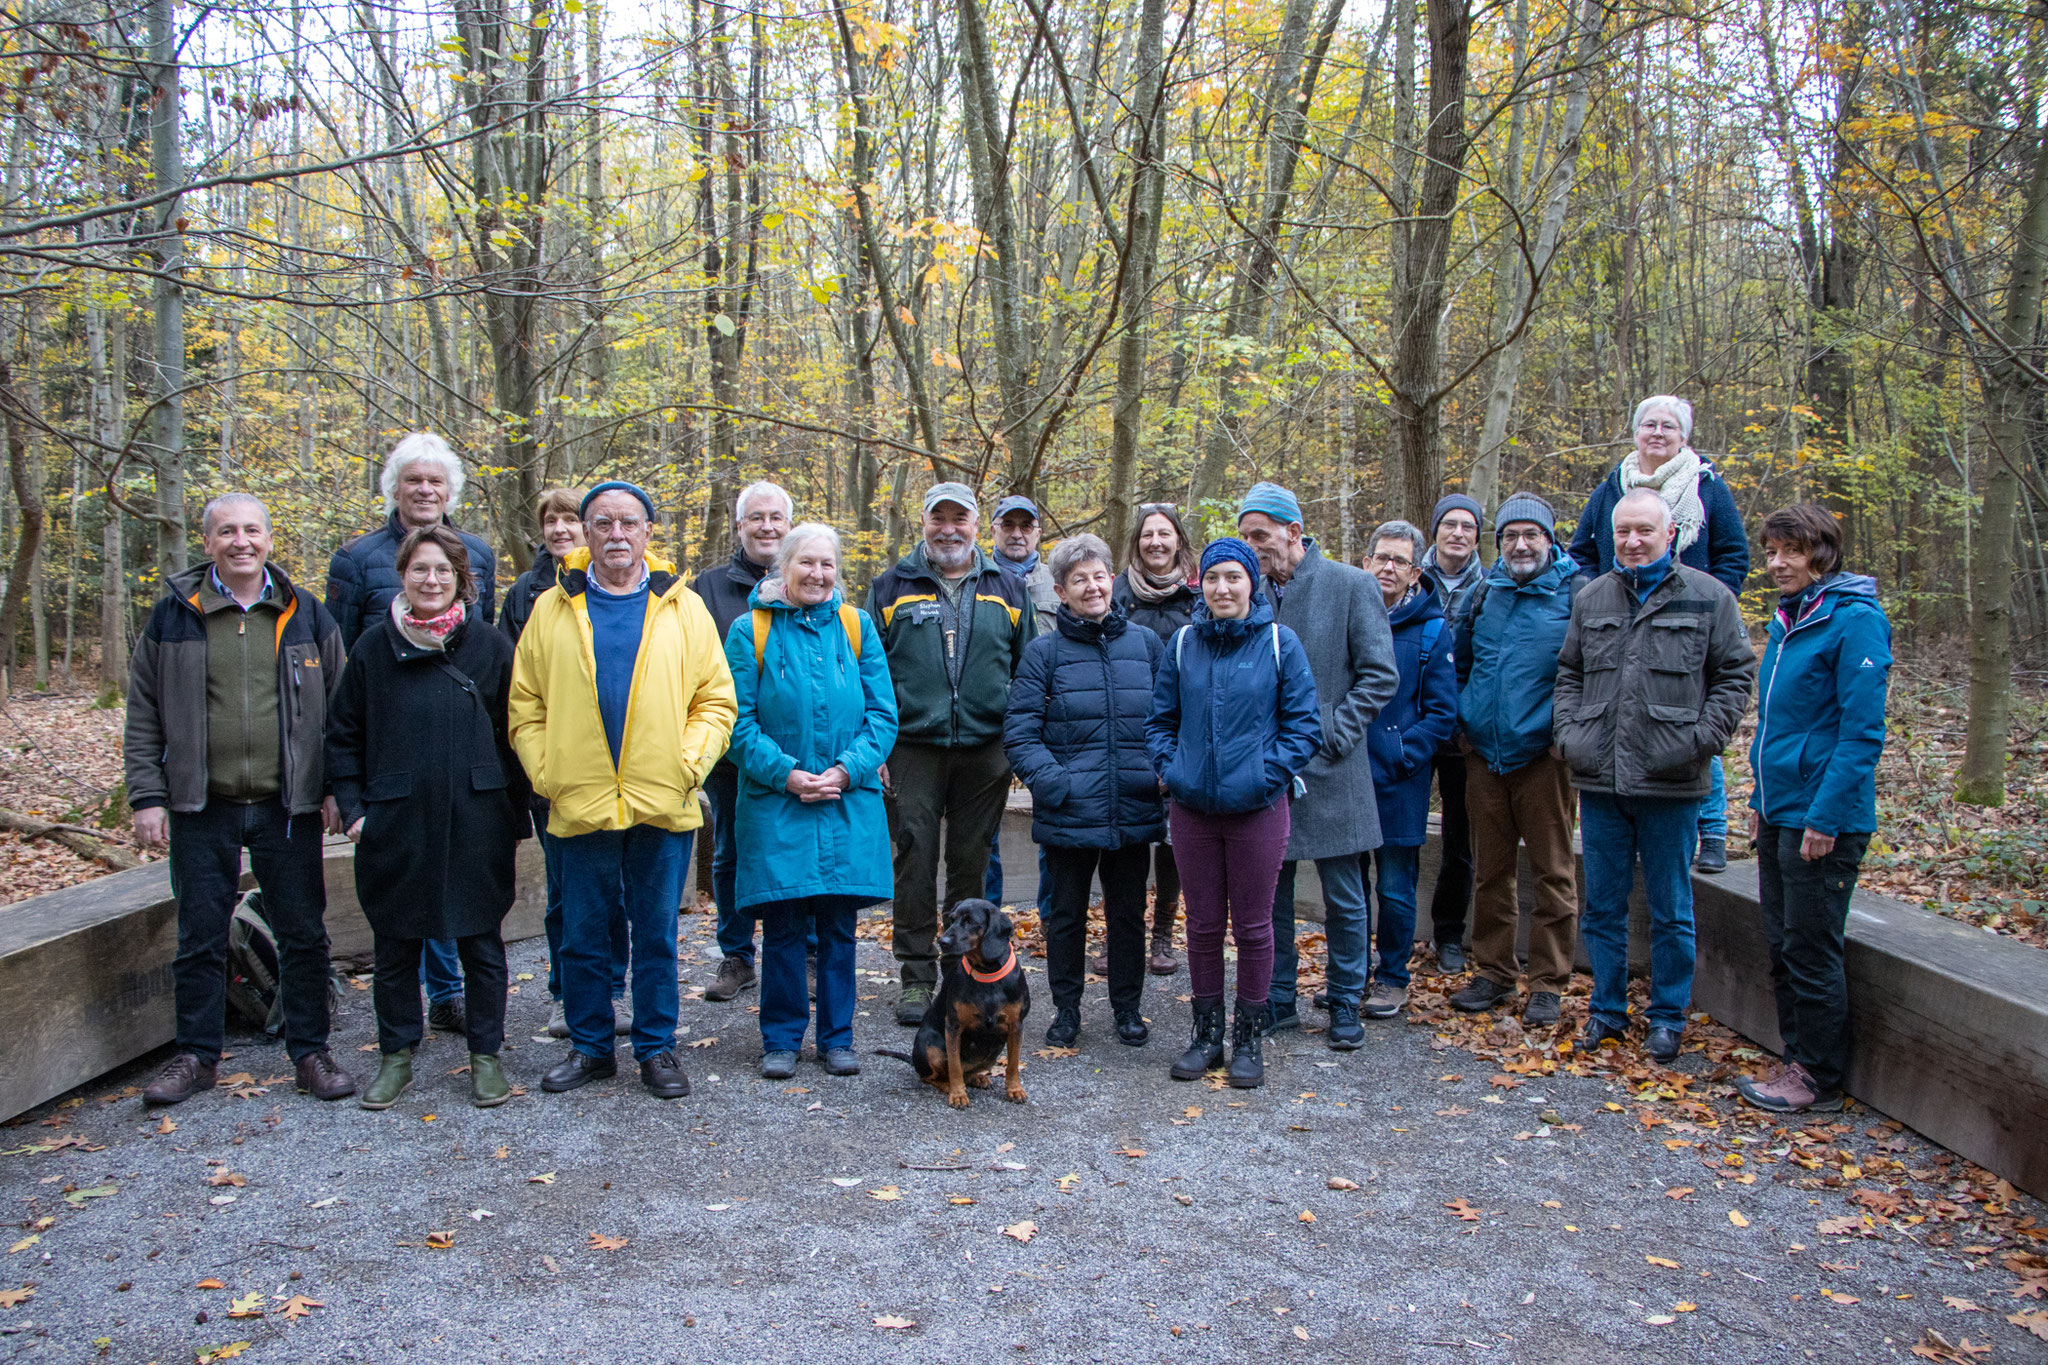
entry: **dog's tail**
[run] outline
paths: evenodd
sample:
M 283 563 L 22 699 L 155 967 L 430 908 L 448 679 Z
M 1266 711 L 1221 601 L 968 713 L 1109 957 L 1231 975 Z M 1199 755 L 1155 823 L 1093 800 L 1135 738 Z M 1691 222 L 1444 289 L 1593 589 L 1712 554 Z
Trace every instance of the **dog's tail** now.
M 871 1055 L 893 1058 L 914 1065 L 914 1060 L 911 1055 L 905 1052 L 891 1049 L 873 1049 Z

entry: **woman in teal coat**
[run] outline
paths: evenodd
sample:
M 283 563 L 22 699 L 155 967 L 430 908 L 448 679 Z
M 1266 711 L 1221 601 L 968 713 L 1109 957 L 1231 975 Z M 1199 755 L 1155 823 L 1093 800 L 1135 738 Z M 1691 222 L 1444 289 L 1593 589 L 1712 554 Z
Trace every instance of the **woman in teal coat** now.
M 772 1080 L 793 1077 L 810 1014 L 805 965 L 807 935 L 815 923 L 817 943 L 816 1047 L 821 1066 L 832 1075 L 852 1075 L 860 1069 L 851 1043 L 857 911 L 893 895 L 890 848 L 879 771 L 895 741 L 898 721 L 888 664 L 871 619 L 844 601 L 837 582 L 840 538 L 831 527 L 811 522 L 785 535 L 773 571 L 752 591 L 749 612 L 735 619 L 725 642 L 739 709 L 728 754 L 741 774 L 736 811 L 738 908 L 759 914 L 763 924 L 760 1018 L 764 1051 L 761 1075 Z

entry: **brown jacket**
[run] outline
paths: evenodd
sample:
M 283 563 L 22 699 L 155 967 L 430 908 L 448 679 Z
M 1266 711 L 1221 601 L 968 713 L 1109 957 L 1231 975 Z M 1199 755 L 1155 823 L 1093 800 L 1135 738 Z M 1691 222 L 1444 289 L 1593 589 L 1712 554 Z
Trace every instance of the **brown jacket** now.
M 209 796 L 206 626 L 197 599 L 210 563 L 202 563 L 171 578 L 169 593 L 157 603 L 132 655 L 124 740 L 124 767 L 131 808 L 166 807 L 185 814 L 203 809 Z M 339 684 L 344 658 L 339 629 L 316 597 L 294 586 L 274 562 L 269 567 L 282 608 L 275 623 L 282 800 L 292 815 L 317 812 L 327 791 L 322 750 L 328 700 Z
M 1700 799 L 1710 792 L 1709 759 L 1727 745 L 1749 704 L 1758 665 L 1735 599 L 1718 579 L 1677 563 L 1640 605 L 1620 570 L 1601 575 L 1579 588 L 1559 660 L 1554 693 L 1554 734 L 1579 790 L 1621 796 Z

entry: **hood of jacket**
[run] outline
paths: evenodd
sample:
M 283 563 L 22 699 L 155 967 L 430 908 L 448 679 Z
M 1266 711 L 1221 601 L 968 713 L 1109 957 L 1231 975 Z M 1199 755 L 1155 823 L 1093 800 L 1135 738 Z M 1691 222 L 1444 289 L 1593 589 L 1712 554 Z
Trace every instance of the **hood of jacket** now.
M 1122 610 L 1115 606 L 1100 620 L 1090 620 L 1080 617 L 1063 603 L 1056 613 L 1056 626 L 1060 635 L 1081 643 L 1099 646 L 1106 640 L 1111 640 L 1121 636 L 1128 627 L 1128 619 Z
M 1771 633 L 1780 636 L 1792 629 L 1806 626 L 1827 618 L 1841 605 L 1853 599 L 1866 599 L 1874 605 L 1879 601 L 1876 580 L 1870 576 L 1836 572 L 1811 585 L 1791 601 L 1781 596 L 1778 608 L 1770 625 Z
M 1389 627 L 1397 631 L 1409 626 L 1421 625 L 1432 619 L 1444 619 L 1445 612 L 1436 592 L 1426 582 L 1419 585 L 1421 589 L 1389 609 Z

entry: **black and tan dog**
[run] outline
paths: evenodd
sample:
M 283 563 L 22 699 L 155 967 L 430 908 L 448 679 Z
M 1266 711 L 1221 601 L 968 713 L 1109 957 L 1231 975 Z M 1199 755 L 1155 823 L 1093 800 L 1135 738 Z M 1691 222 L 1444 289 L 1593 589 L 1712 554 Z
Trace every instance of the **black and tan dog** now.
M 879 1048 L 878 1054 L 910 1062 L 923 1081 L 946 1092 L 949 1106 L 965 1109 L 970 1103 L 965 1087 L 987 1088 L 996 1059 L 1007 1049 L 1006 1100 L 1022 1103 L 1028 1097 L 1019 1077 L 1022 1028 L 1031 1006 L 1029 986 L 1012 940 L 1013 925 L 1009 915 L 987 900 L 971 899 L 957 903 L 937 944 L 941 957 L 940 985 L 920 1024 L 912 1053 Z

